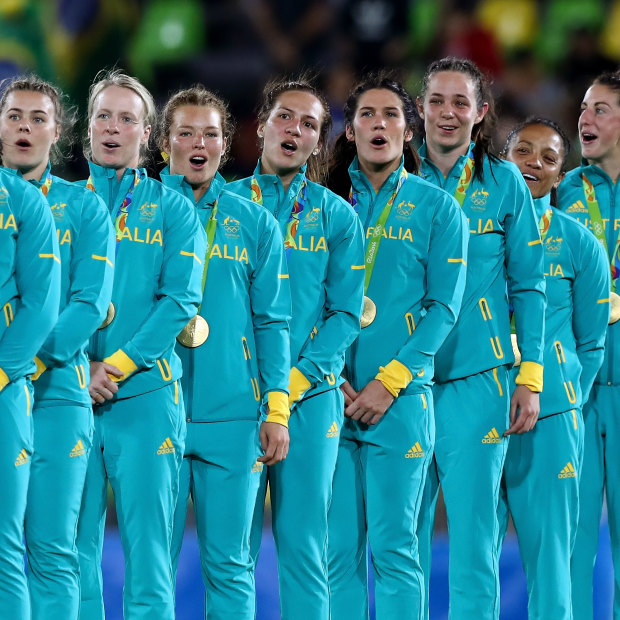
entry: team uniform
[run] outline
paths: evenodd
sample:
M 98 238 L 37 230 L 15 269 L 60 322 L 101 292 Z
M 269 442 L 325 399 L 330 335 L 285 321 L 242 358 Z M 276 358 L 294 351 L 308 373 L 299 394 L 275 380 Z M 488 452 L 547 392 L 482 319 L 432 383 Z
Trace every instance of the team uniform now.
M 38 379 L 34 383 L 34 454 L 32 459 L 25 528 L 29 568 L 28 579 L 33 619 L 58 620 L 79 617 L 79 563 L 75 537 L 93 430 L 91 399 L 88 392 L 89 370 L 86 348 L 89 338 L 105 318 L 112 291 L 114 251 L 112 227 L 104 204 L 94 193 L 53 175 L 48 166 L 39 181 L 31 181 L 46 197 L 55 221 L 61 262 L 61 290 L 59 319 L 36 356 Z
M 5 499 L 0 510 L 0 609 L 6 618 L 30 618 L 30 605 L 24 566 L 24 522 L 33 449 L 33 433 L 32 416 L 33 392 L 29 377 L 37 369 L 34 359 L 57 319 L 60 299 L 60 262 L 56 232 L 51 212 L 41 193 L 21 178 L 15 171 L 0 168 L 0 302 L 2 306 L 0 326 L 0 481 Z
M 416 176 L 405 173 L 402 163 L 376 194 L 355 159 L 348 170 L 352 183 L 351 198 L 369 242 L 391 201 L 392 207 L 383 225 L 382 238 L 366 293 L 376 305 L 376 320 L 363 330 L 348 352 L 344 375 L 357 392 L 377 377 L 396 398 L 377 425 L 370 426 L 347 418 L 341 434 L 332 503 L 329 514 L 329 575 L 331 618 L 335 620 L 368 619 L 367 547 L 370 542 L 375 578 L 375 598 L 377 619 L 421 618 L 424 601 L 424 584 L 419 560 L 415 528 L 426 474 L 433 450 L 435 432 L 431 388 L 434 356 L 456 321 L 465 284 L 465 257 L 467 249 L 467 224 L 453 197 Z
M 188 498 L 192 496 L 199 540 L 203 577 L 207 593 L 206 601 L 207 617 L 211 619 L 229 619 L 234 610 L 235 618 L 255 618 L 255 587 L 249 546 L 252 519 L 262 466 L 257 460 L 261 453 L 258 435 L 261 411 L 271 398 L 283 398 L 288 409 L 288 380 L 290 365 L 290 351 L 288 321 L 290 317 L 290 295 L 281 234 L 276 222 L 267 211 L 226 190 L 224 179 L 217 173 L 206 192 L 195 205 L 201 224 L 209 231 L 210 221 L 216 222 L 214 237 L 207 250 L 210 257 L 200 314 L 206 319 L 210 329 L 207 341 L 194 349 L 177 343 L 176 350 L 183 364 L 183 395 L 186 408 L 187 432 L 184 457 L 180 474 L 180 493 L 175 515 L 172 550 L 173 568 L 175 574 L 182 543 Z M 161 174 L 162 182 L 194 201 L 192 188 L 181 175 L 172 175 L 167 167 Z M 286 425 L 288 421 L 272 413 L 265 419 Z
M 81 577 L 81 618 L 104 618 L 102 592 L 101 559 L 105 518 L 107 480 L 114 491 L 121 538 L 125 555 L 124 618 L 168 619 L 174 616 L 170 550 L 173 517 L 178 489 L 178 473 L 183 454 L 185 431 L 183 400 L 180 387 L 181 362 L 174 350 L 175 337 L 194 314 L 201 298 L 201 277 L 206 245 L 205 237 L 193 207 L 186 199 L 147 176 L 144 169 L 127 169 L 119 183 L 114 169 L 101 167 L 91 162 L 89 183 L 108 207 L 116 232 L 116 256 L 112 302 L 116 315 L 108 326 L 96 332 L 89 344 L 89 359 L 108 362 L 123 372 L 116 397 L 94 408 L 95 433 L 89 459 L 77 537 Z
M 343 398 L 340 389 L 345 350 L 358 334 L 362 300 L 363 272 L 363 239 L 360 225 L 350 205 L 325 188 L 306 179 L 305 167 L 294 177 L 286 193 L 278 176 L 260 174 L 260 161 L 252 177 L 228 185 L 231 190 L 264 205 L 278 221 L 284 238 L 292 302 L 290 400 L 292 407 L 289 423 L 290 451 L 285 461 L 267 469 L 262 475 L 252 534 L 252 554 L 256 558 L 260 544 L 266 483 L 269 478 L 273 516 L 273 529 L 278 555 L 278 569 L 282 617 L 289 619 L 324 619 L 329 615 L 329 594 L 327 584 L 327 515 L 343 417 Z
M 574 543 L 579 511 L 579 484 L 583 447 L 583 429 L 582 406 L 587 400 L 595 377 L 603 361 L 604 340 L 609 316 L 609 268 L 603 249 L 593 235 L 568 216 L 550 206 L 550 195 L 534 200 L 536 214 L 542 224 L 541 233 L 544 249 L 547 304 L 545 319 L 546 342 L 544 352 L 545 384 L 540 398 L 541 412 L 537 424 L 531 432 L 511 437 L 506 458 L 499 511 L 501 538 L 506 532 L 509 509 L 513 518 L 528 586 L 529 601 L 528 616 L 531 620 L 572 620 L 570 570 L 571 551 Z M 519 370 L 516 366 L 511 372 L 513 380 Z
M 604 491 L 606 497 L 611 539 L 612 558 L 615 567 L 614 588 L 614 619 L 620 618 L 620 489 L 616 483 L 614 472 L 620 471 L 620 455 L 617 448 L 620 438 L 620 417 L 617 413 L 617 404 L 620 398 L 620 322 L 608 325 L 605 346 L 605 357 L 601 368 L 595 379 L 589 399 L 583 409 L 585 429 L 584 454 L 580 482 L 580 512 L 571 566 L 573 610 L 573 618 L 581 620 L 590 620 L 593 616 L 593 571 L 597 550 Z M 586 187 L 591 186 L 602 217 L 601 230 L 606 239 L 610 254 L 615 253 L 620 223 L 620 189 L 602 169 L 584 161 L 581 166 L 568 173 L 558 189 L 559 208 L 592 230 L 594 222 L 587 206 L 593 201 L 587 199 Z M 612 273 L 612 284 L 617 284 L 617 272 Z
M 497 508 L 501 477 L 508 441 L 503 435 L 509 424 L 510 387 L 508 373 L 513 361 L 509 308 L 506 290 L 510 287 L 517 337 L 523 360 L 516 381 L 538 391 L 542 389 L 543 333 L 545 303 L 542 247 L 530 192 L 516 166 L 509 162 L 484 160 L 483 179 L 473 176 L 472 144 L 468 154 L 460 157 L 446 177 L 426 156 L 426 144 L 421 149 L 423 177 L 458 197 L 469 224 L 470 239 L 467 263 L 467 279 L 462 308 L 456 325 L 435 357 L 435 383 L 434 388 L 436 431 L 435 455 L 430 468 L 418 525 L 421 560 L 425 575 L 427 593 L 431 559 L 431 544 L 438 487 L 442 485 L 448 517 L 450 538 L 449 558 L 450 620 L 493 619 L 499 616 L 498 531 Z

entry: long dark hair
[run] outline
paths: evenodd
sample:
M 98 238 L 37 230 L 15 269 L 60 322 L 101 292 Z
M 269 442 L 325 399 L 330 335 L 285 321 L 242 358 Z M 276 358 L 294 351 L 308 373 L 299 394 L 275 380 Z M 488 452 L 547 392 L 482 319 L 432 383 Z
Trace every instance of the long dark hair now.
M 308 160 L 306 176 L 311 180 L 319 183 L 323 181 L 326 174 L 326 166 L 328 158 L 329 140 L 332 124 L 332 119 L 329 105 L 324 95 L 315 85 L 313 76 L 308 72 L 295 77 L 279 77 L 271 80 L 264 86 L 261 102 L 257 113 L 258 123 L 265 123 L 276 104 L 280 96 L 288 92 L 306 92 L 312 95 L 320 102 L 322 109 L 322 117 L 320 121 L 319 141 L 320 147 L 316 155 L 312 154 Z M 259 145 L 262 151 L 262 138 Z
M 446 57 L 433 62 L 428 67 L 423 79 L 420 99 L 423 101 L 428 89 L 431 78 L 436 74 L 442 72 L 459 72 L 468 76 L 472 81 L 475 92 L 477 109 L 481 111 L 485 103 L 488 105 L 488 110 L 481 122 L 474 126 L 471 138 L 475 143 L 474 152 L 474 177 L 483 180 L 483 168 L 485 156 L 493 163 L 499 160 L 492 150 L 492 133 L 497 120 L 494 100 L 488 80 L 476 64 L 469 60 L 453 57 Z
M 619 99 L 619 105 L 620 103 L 620 69 L 618 70 L 605 72 L 599 75 L 593 80 L 592 85 L 601 85 L 606 87 L 617 92 Z
M 407 130 L 415 131 L 416 125 L 416 111 L 415 102 L 403 85 L 392 72 L 384 70 L 368 74 L 351 89 L 344 106 L 344 116 L 345 126 L 352 126 L 361 96 L 367 91 L 380 89 L 394 92 L 400 99 L 403 106 L 403 113 Z M 347 139 L 344 131 L 337 138 L 334 144 L 327 183 L 329 189 L 346 198 L 348 195 L 351 183 L 349 178 L 348 169 L 356 154 L 356 144 Z M 420 167 L 420 159 L 410 142 L 403 144 L 404 164 L 406 170 L 414 174 L 418 174 Z
M 561 171 L 565 173 L 566 167 L 566 162 L 571 149 L 571 143 L 566 133 L 557 123 L 550 119 L 542 117 L 530 116 L 523 121 L 513 126 L 508 135 L 500 154 L 502 157 L 506 157 L 512 144 L 518 137 L 522 130 L 528 127 L 538 125 L 548 127 L 558 135 L 562 142 L 562 153 L 560 154 L 562 158 Z M 557 204 L 557 192 L 556 188 L 552 188 L 550 198 L 551 202 L 555 207 Z

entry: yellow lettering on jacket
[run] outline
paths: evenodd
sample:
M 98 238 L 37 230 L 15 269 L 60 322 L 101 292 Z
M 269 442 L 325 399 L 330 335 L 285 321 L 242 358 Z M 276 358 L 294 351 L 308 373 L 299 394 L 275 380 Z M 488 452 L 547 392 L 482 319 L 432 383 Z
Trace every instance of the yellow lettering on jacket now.
M 322 236 L 317 239 L 314 235 L 310 235 L 309 241 L 307 236 L 305 240 L 306 245 L 304 245 L 304 235 L 298 235 L 297 240 L 297 249 L 300 251 L 307 251 L 316 252 L 320 251 L 327 252 L 327 246 L 326 242 L 325 237 Z
M 4 214 L 0 212 L 0 229 L 5 229 L 12 228 L 17 231 L 17 228 L 15 218 L 13 214 L 9 214 L 8 218 L 4 222 Z
M 163 247 L 162 234 L 160 229 L 153 230 L 149 228 L 146 229 L 146 234 L 144 238 L 140 238 L 140 232 L 138 227 L 133 227 L 133 234 L 129 227 L 125 227 L 122 231 L 120 241 L 125 240 L 139 243 L 154 244 L 158 244 Z
M 70 245 L 71 243 L 71 233 L 69 229 L 66 229 L 62 234 L 62 238 L 61 235 L 61 230 L 57 228 L 57 236 L 59 241 L 59 245 L 65 244 L 66 243 Z
M 550 263 L 549 266 L 548 271 L 543 274 L 547 277 L 564 277 L 564 273 L 563 272 L 562 267 L 560 264 L 556 264 Z
M 407 240 L 413 242 L 412 232 L 410 228 L 406 228 L 400 227 L 396 228 L 392 226 L 383 229 L 382 236 L 387 239 L 400 240 L 404 241 Z M 368 239 L 372 234 L 374 230 L 374 226 L 367 229 L 366 238 Z
M 614 230 L 618 230 L 620 227 L 620 219 L 618 218 L 617 217 L 614 221 Z
M 240 249 L 239 246 L 235 245 L 230 247 L 226 244 L 223 245 L 221 249 L 218 244 L 213 244 L 210 256 L 211 258 L 215 256 L 222 259 L 234 260 L 248 264 L 249 262 L 247 249 L 244 247 Z
M 493 220 L 488 218 L 485 222 L 483 219 L 477 219 L 477 229 L 474 222 L 474 229 L 470 228 L 469 232 L 472 234 L 482 234 L 488 232 L 494 232 L 494 227 Z M 471 227 L 471 220 L 470 225 Z

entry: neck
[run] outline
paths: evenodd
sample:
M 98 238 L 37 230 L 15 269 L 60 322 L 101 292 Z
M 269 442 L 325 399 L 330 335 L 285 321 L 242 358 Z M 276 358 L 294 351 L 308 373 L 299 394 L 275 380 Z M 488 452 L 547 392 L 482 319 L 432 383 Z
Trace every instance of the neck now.
M 606 158 L 606 159 L 599 161 L 588 160 L 588 163 L 597 165 L 605 172 L 607 173 L 614 183 L 617 183 L 620 177 L 620 154 L 618 156 Z
M 392 172 L 393 172 L 399 168 L 401 159 L 399 158 L 384 164 L 375 164 L 358 159 L 360 169 L 368 179 L 376 194 L 383 185 Z
M 197 186 L 192 186 L 193 193 L 195 204 L 206 194 L 209 189 L 212 179 L 210 179 L 205 183 L 203 183 Z
M 37 166 L 33 168 L 21 168 L 17 166 L 12 166 L 8 164 L 4 164 L 9 168 L 13 168 L 17 170 L 22 174 L 23 178 L 27 180 L 31 180 L 40 181 L 43 174 L 47 167 L 49 160 L 46 160 Z
M 469 143 L 465 145 L 457 147 L 447 150 L 442 148 L 427 141 L 427 158 L 431 160 L 434 165 L 439 169 L 445 178 L 461 156 L 466 155 L 469 149 Z
M 266 162 L 261 159 L 260 172 L 262 174 L 272 174 L 278 176 L 283 186 L 284 192 L 287 192 L 290 185 L 292 181 L 295 177 L 300 171 L 300 169 L 287 170 L 285 171 L 281 170 L 277 170 L 271 166 L 268 162 Z

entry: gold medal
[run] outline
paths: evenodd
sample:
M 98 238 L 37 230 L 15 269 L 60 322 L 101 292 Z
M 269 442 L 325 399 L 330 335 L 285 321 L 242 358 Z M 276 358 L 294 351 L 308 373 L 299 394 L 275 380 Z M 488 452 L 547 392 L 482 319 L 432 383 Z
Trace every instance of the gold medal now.
M 610 297 L 610 313 L 609 324 L 612 324 L 616 322 L 620 319 L 620 295 L 615 292 L 611 292 Z
M 376 317 L 377 309 L 375 303 L 368 297 L 364 295 L 363 302 L 363 310 L 362 315 L 360 320 L 361 328 L 365 328 L 372 324 Z
M 200 315 L 196 315 L 190 320 L 177 337 L 177 341 L 184 346 L 190 348 L 195 348 L 200 346 L 205 343 L 209 335 L 209 326 L 206 320 Z
M 115 317 L 116 313 L 114 304 L 111 301 L 107 310 L 106 316 L 104 320 L 98 329 L 100 330 L 105 328 L 109 326 L 113 321 Z
M 519 366 L 521 362 L 521 354 L 517 344 L 517 335 L 515 334 L 511 334 L 511 340 L 513 351 L 514 356 L 515 358 L 514 367 Z

